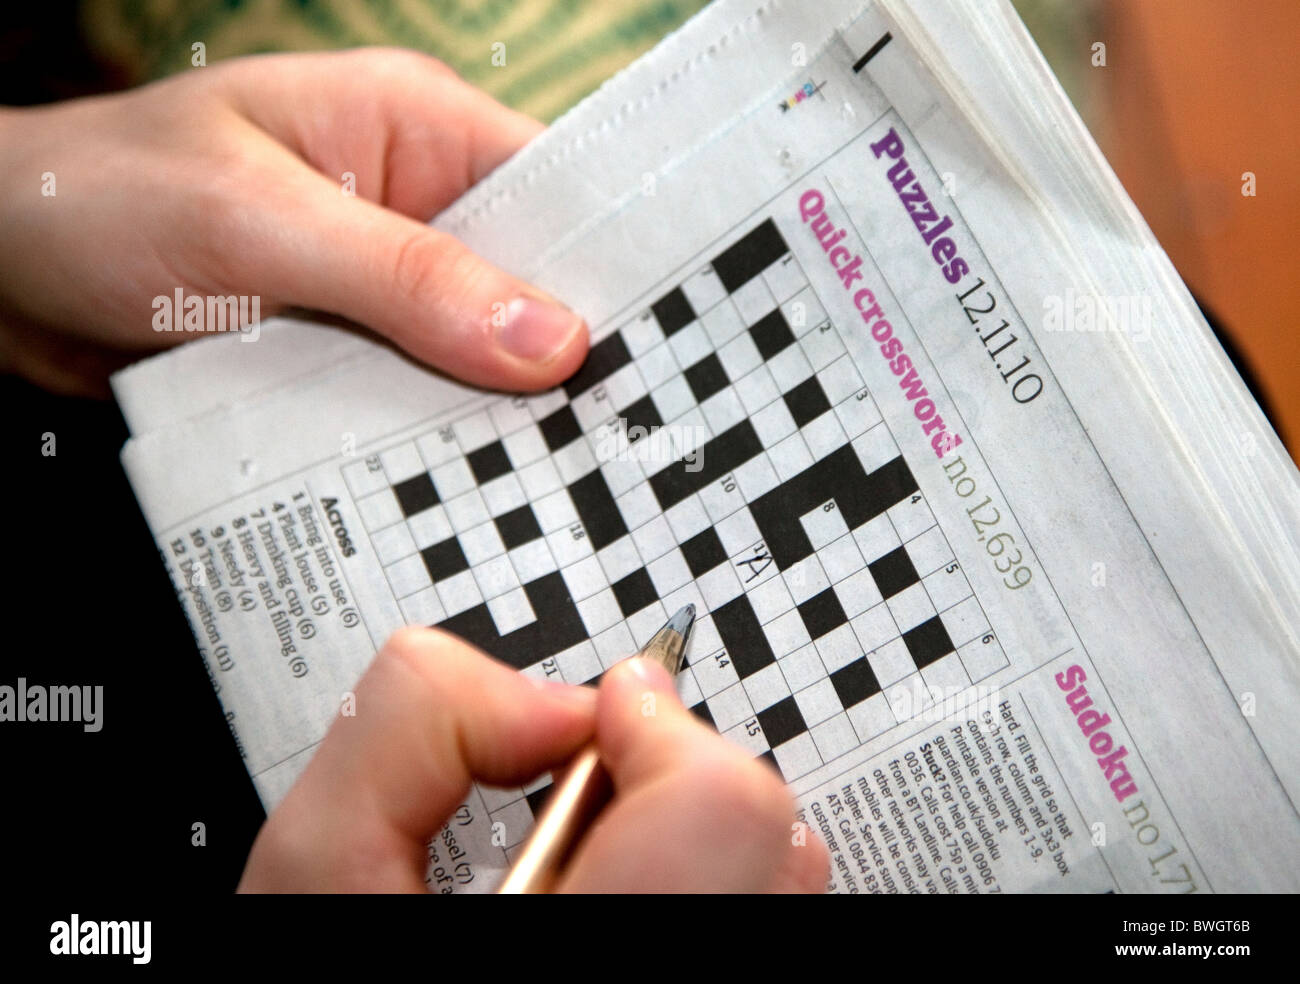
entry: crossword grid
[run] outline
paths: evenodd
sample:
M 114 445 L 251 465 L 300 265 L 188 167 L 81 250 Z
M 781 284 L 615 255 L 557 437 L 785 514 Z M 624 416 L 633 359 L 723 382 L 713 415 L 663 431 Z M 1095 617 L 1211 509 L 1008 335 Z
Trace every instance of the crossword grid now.
M 794 780 L 899 723 L 883 690 L 920 679 L 930 688 L 965 688 L 1008 662 L 882 417 L 774 222 L 767 219 L 593 347 L 581 370 L 560 391 L 505 400 L 343 469 L 345 477 L 406 622 L 446 628 L 528 673 L 587 683 L 638 647 L 681 605 L 693 602 L 701 612 L 678 688 L 695 713 Z M 524 790 L 481 789 L 489 810 L 519 842 L 550 785 L 545 778 Z

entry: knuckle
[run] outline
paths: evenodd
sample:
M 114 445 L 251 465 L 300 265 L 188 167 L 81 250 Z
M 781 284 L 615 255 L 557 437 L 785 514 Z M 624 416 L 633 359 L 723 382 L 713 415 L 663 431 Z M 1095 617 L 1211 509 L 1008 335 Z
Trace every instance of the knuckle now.
M 727 757 L 703 766 L 696 777 L 701 793 L 713 802 L 720 815 L 742 822 L 757 836 L 785 836 L 794 814 L 793 802 L 784 785 L 767 766 L 740 753 L 736 758 Z

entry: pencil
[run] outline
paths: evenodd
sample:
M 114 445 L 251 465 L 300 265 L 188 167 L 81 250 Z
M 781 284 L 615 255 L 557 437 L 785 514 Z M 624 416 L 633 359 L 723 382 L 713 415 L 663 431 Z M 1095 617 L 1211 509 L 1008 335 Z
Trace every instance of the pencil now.
M 612 795 L 612 783 L 593 744 L 577 755 L 552 794 L 523 850 L 499 890 L 499 894 L 534 894 L 548 891 L 552 888 L 583 834 Z M 680 669 L 695 616 L 695 606 L 687 605 L 675 613 L 635 656 L 657 661 L 675 677 Z

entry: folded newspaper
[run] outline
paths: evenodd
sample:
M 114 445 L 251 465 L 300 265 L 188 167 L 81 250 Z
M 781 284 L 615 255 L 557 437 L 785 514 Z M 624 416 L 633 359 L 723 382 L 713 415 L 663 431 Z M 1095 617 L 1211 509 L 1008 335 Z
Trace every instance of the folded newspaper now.
M 290 317 L 183 347 L 124 370 L 113 383 L 132 433 L 122 460 L 169 569 L 246 765 L 268 810 L 293 783 L 376 650 L 402 624 L 441 625 L 530 675 L 587 683 L 639 646 L 680 604 L 702 611 L 678 685 L 684 701 L 720 732 L 778 768 L 832 857 L 831 892 L 1191 892 L 1300 889 L 1300 615 L 1300 482 L 1294 467 L 1007 2 L 720 0 L 566 116 L 434 222 L 492 261 L 564 299 L 593 325 L 592 353 L 575 377 L 553 392 L 512 398 L 456 385 L 354 330 Z M 437 892 L 490 891 L 526 836 L 549 779 L 519 789 L 477 788 L 429 847 L 428 885 Z

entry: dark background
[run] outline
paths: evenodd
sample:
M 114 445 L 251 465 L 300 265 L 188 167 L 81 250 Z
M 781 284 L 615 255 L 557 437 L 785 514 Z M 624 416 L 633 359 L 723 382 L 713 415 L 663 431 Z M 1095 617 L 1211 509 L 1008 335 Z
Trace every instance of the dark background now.
M 234 888 L 263 815 L 148 530 L 118 461 L 127 430 L 114 404 L 52 396 L 14 377 L 0 377 L 0 409 L 9 437 L 3 489 L 5 536 L 3 597 L 6 642 L 0 661 L 0 684 L 14 686 L 20 675 L 33 685 L 103 685 L 103 730 L 86 734 L 79 724 L 0 724 L 0 759 L 7 779 L 0 833 L 7 884 L 91 894 L 129 892 L 153 899 L 229 892 Z M 78 42 L 74 1 L 53 0 L 7 7 L 0 31 L 0 105 L 32 104 L 121 87 L 120 76 L 97 62 Z M 206 824 L 206 847 L 192 846 L 192 824 Z M 56 456 L 41 454 L 46 433 L 55 434 Z M 1216 325 L 1221 341 L 1251 384 L 1225 333 Z

